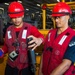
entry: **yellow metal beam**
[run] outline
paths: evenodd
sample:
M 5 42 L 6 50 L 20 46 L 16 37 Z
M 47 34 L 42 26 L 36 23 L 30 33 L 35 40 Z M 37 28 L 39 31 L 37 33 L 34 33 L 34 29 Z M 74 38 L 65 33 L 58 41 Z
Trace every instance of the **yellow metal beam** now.
M 65 2 L 65 0 L 62 0 L 62 2 Z
M 75 9 L 75 5 L 70 5 L 71 9 Z
M 43 29 L 46 29 L 46 10 L 42 10 L 43 12 L 42 16 L 43 20 Z

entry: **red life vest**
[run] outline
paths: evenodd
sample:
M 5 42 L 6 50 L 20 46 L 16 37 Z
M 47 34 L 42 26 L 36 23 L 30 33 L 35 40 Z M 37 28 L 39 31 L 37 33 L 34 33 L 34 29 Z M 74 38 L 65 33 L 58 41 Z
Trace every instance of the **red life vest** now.
M 75 35 L 74 31 L 70 28 L 69 28 L 63 32 L 56 37 L 56 34 L 57 30 L 56 29 L 52 30 L 50 30 L 46 39 L 45 45 L 44 48 L 45 49 L 43 53 L 43 64 L 42 67 L 43 65 L 42 69 L 43 75 L 50 75 L 51 72 L 61 63 L 62 63 L 63 58 L 66 50 L 69 44 L 69 43 L 71 40 Z M 72 71 L 70 70 L 72 70 L 74 66 L 72 67 L 71 67 L 63 74 L 66 75 L 72 75 Z
M 18 40 L 20 44 L 19 51 L 18 49 L 19 53 L 19 54 L 16 60 L 14 61 L 12 61 L 8 58 L 8 59 L 7 63 L 12 67 L 17 67 L 18 69 L 22 69 L 28 67 L 28 58 L 26 46 L 26 38 L 29 34 L 30 36 L 30 31 L 31 25 L 27 23 L 24 23 L 23 26 L 20 31 L 18 36 Z M 16 41 L 16 33 L 14 29 L 14 26 L 13 25 L 11 26 L 7 29 L 5 40 L 5 42 L 8 48 L 8 56 L 9 56 L 10 53 L 14 50 L 15 50 L 15 48 L 12 44 Z

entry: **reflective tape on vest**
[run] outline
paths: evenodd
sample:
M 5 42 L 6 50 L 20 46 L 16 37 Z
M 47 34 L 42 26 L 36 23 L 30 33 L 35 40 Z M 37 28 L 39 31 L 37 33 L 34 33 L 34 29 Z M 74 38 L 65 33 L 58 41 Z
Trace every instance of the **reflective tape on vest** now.
M 28 30 L 23 30 L 22 37 L 22 39 L 26 39 L 27 31 Z
M 65 40 L 66 40 L 67 36 L 65 34 L 61 39 L 58 44 L 61 45 L 62 45 Z
M 11 34 L 11 31 L 9 31 L 7 32 L 8 38 L 9 39 L 13 38 L 12 37 Z
M 48 36 L 48 41 L 50 41 L 50 37 L 51 33 L 49 33 Z

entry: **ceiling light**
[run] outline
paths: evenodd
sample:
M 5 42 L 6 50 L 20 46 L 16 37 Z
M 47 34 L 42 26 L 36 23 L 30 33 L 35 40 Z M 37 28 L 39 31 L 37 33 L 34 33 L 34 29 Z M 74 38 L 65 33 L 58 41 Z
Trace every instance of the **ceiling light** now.
M 60 0 L 57 0 L 57 2 L 60 2 Z
M 40 7 L 40 4 L 38 4 L 36 5 Z
M 9 5 L 9 3 L 4 3 L 5 5 Z
M 26 8 L 27 11 L 30 11 L 28 10 L 30 9 Z
M 4 10 L 5 9 L 0 7 L 0 10 Z
M 17 1 L 20 3 L 22 3 L 22 1 Z

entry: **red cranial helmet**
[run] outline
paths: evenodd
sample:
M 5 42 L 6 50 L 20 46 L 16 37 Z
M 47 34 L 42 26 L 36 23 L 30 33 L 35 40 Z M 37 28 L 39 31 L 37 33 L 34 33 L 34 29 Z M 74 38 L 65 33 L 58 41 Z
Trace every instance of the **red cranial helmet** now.
M 8 8 L 8 14 L 10 18 L 19 17 L 24 15 L 24 8 L 21 3 L 14 1 L 15 2 L 11 2 Z
M 68 14 L 72 14 L 71 7 L 70 9 L 69 5 L 64 2 L 61 2 L 57 3 L 54 7 L 52 12 L 52 16 L 62 16 Z

